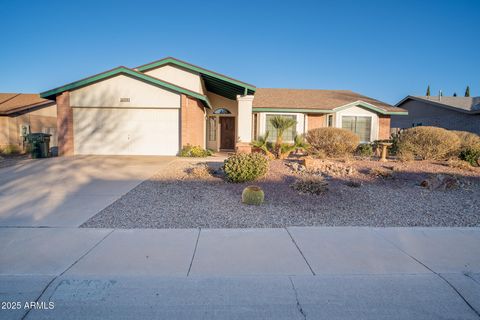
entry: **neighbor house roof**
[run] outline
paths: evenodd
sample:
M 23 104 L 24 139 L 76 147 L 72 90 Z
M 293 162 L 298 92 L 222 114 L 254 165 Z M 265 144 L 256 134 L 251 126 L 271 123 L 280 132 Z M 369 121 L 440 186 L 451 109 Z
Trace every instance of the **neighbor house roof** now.
M 457 111 L 465 113 L 474 114 L 480 114 L 480 97 L 456 97 L 434 96 L 408 96 L 399 102 L 395 106 L 399 106 L 410 100 L 414 100 L 431 104 L 431 105 L 446 108 Z
M 186 62 L 172 57 L 166 57 L 166 58 L 145 64 L 134 69 L 141 72 L 145 72 L 165 65 L 174 65 L 199 74 L 204 81 L 206 89 L 211 92 L 224 96 L 231 99 L 236 99 L 236 95 L 250 95 L 254 94 L 256 90 L 255 86 L 230 77 Z
M 275 111 L 294 112 L 317 113 L 326 113 L 334 111 L 338 111 L 355 105 L 359 105 L 377 112 L 381 114 L 396 114 L 400 115 L 407 114 L 406 110 L 385 103 L 359 94 L 348 90 L 324 90 L 302 89 L 259 88 L 258 88 L 253 101 L 253 111 Z
M 41 98 L 39 94 L 12 93 L 0 93 L 0 115 L 9 115 L 18 112 L 27 111 L 25 110 L 41 107 L 47 104 L 53 103 L 53 101 Z
M 111 77 L 123 74 L 146 82 L 150 84 L 165 88 L 176 92 L 185 94 L 194 98 L 198 99 L 204 103 L 206 107 L 211 108 L 211 106 L 208 98 L 204 95 L 176 85 L 142 73 L 132 69 L 122 66 L 118 67 L 96 75 L 91 76 L 78 81 L 73 82 L 60 87 L 43 92 L 39 95 L 43 98 L 49 98 L 53 99 L 56 95 L 62 92 L 77 89 L 97 82 Z

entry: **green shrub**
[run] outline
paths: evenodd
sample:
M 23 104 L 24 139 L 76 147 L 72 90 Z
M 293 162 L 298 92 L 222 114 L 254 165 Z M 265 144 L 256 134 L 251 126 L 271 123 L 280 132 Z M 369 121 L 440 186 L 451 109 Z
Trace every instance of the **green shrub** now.
M 239 154 L 235 154 L 231 156 L 224 161 L 224 171 L 228 180 L 236 183 L 241 182 L 252 181 L 259 178 L 264 176 L 267 172 L 268 168 L 268 162 L 267 158 L 263 155 L 259 153 L 245 154 L 241 153 Z
M 417 157 L 423 160 L 438 160 L 448 158 L 455 155 L 456 156 L 460 147 L 460 139 L 456 134 L 443 128 L 424 126 L 420 126 L 418 127 L 410 128 L 403 131 L 398 138 L 398 155 L 401 160 L 409 160 Z
M 460 151 L 471 150 L 476 150 L 480 151 L 480 136 L 474 133 L 463 131 L 451 131 L 454 133 L 459 137 L 460 141 Z
M 207 157 L 212 155 L 212 151 L 204 149 L 199 146 L 194 146 L 187 144 L 187 145 L 183 147 L 179 153 L 180 158 L 181 157 Z
M 460 159 L 469 163 L 473 166 L 479 166 L 480 164 L 480 150 L 470 149 L 465 149 L 467 150 L 462 150 L 459 155 L 459 157 Z
M 359 137 L 349 130 L 337 128 L 326 127 L 324 128 L 319 128 L 308 131 L 306 135 L 306 139 L 310 146 L 310 151 L 316 154 L 323 154 L 329 157 L 345 156 L 353 154 L 359 143 Z
M 373 149 L 372 144 L 367 143 L 358 145 L 356 150 L 356 154 L 363 157 L 369 157 L 373 156 Z
M 5 146 L 0 149 L 0 153 L 4 155 L 10 155 L 19 154 L 21 153 L 21 149 L 19 146 L 15 145 L 8 145 L 6 146 Z

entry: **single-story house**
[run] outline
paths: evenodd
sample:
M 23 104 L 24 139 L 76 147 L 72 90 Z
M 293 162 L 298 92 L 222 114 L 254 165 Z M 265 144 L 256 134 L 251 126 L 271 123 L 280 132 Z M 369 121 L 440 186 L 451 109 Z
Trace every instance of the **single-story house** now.
M 57 110 L 55 102 L 42 98 L 37 94 L 13 93 L 0 93 L 0 148 L 8 146 L 14 146 L 19 148 L 23 148 L 24 138 L 28 133 L 41 132 L 51 134 L 51 146 L 56 146 Z
M 480 97 L 456 97 L 434 96 L 407 96 L 395 105 L 409 111 L 407 116 L 398 117 L 392 115 L 392 128 L 397 128 L 402 129 L 417 126 L 433 126 L 440 127 L 451 130 L 456 130 L 467 131 L 480 134 Z
M 324 126 L 343 127 L 353 131 L 360 135 L 362 142 L 388 138 L 390 134 L 390 115 L 405 114 L 404 110 L 350 91 L 273 89 L 264 89 L 174 58 L 169 57 L 131 69 L 123 66 L 41 93 L 42 98 L 54 100 L 57 104 L 58 138 L 59 152 L 64 155 L 81 154 L 125 155 L 176 155 L 182 146 L 189 144 L 217 150 L 249 151 L 252 140 L 270 130 L 268 119 L 273 115 L 281 115 L 297 119 L 297 127 L 286 133 L 285 141 L 292 140 L 295 134 L 302 134 L 311 129 Z

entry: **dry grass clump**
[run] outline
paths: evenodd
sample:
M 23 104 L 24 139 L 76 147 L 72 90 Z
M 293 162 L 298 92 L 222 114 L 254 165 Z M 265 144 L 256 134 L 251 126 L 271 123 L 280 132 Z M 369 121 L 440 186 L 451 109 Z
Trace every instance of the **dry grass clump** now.
M 469 162 L 462 160 L 454 159 L 450 159 L 445 162 L 446 167 L 447 166 L 453 168 L 461 169 L 462 170 L 473 171 L 474 169 Z
M 306 135 L 306 139 L 310 147 L 309 150 L 315 154 L 321 154 L 322 156 L 333 157 L 341 157 L 353 154 L 359 144 L 359 137 L 349 130 L 337 128 L 326 127 L 324 128 L 319 128 L 308 131 Z
M 460 153 L 461 151 L 472 150 L 480 150 L 480 136 L 474 133 L 463 131 L 450 131 L 452 132 L 458 136 L 460 140 Z
M 185 171 L 189 177 L 194 178 L 208 178 L 212 176 L 212 169 L 205 163 L 202 163 L 195 165 L 186 169 Z
M 411 160 L 417 158 L 424 160 L 438 160 L 445 159 L 458 154 L 460 146 L 460 138 L 454 133 L 443 128 L 423 126 L 407 129 L 401 133 L 398 139 L 398 155 L 401 160 Z
M 323 193 L 328 190 L 328 182 L 324 178 L 317 176 L 304 176 L 295 181 L 291 186 L 295 190 L 303 194 L 313 194 L 318 195 Z
M 394 177 L 394 171 L 386 168 L 380 167 L 375 167 L 370 170 L 369 173 L 371 176 L 384 179 L 393 179 Z

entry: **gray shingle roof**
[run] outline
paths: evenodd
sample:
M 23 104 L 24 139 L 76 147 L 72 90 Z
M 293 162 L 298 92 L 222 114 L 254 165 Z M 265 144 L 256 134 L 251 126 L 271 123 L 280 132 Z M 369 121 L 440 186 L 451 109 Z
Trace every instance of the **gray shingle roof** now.
M 435 96 L 408 96 L 399 102 L 396 106 L 399 106 L 409 99 L 425 102 L 429 103 L 436 106 L 445 107 L 462 112 L 471 113 L 480 113 L 480 97 L 451 97 L 441 96 L 443 97 Z

